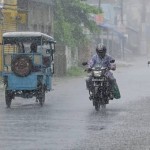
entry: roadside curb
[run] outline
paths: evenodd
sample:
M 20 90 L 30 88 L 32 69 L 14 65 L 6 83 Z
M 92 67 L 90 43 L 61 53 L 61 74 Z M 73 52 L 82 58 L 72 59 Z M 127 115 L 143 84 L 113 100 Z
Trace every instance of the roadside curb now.
M 116 61 L 117 68 L 128 67 L 134 66 L 132 65 L 134 64 L 123 61 Z

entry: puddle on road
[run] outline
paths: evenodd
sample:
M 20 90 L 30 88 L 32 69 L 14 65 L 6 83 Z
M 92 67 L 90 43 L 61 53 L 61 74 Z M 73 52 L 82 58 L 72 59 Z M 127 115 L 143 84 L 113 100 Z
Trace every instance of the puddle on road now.
M 96 126 L 94 125 L 87 128 L 89 130 L 96 131 L 100 131 L 106 129 L 106 127 L 104 126 Z

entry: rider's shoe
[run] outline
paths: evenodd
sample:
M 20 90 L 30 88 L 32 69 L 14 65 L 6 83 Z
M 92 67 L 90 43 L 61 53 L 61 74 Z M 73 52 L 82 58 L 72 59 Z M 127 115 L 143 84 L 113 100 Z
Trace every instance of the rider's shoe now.
M 92 99 L 94 98 L 93 93 L 88 94 L 90 95 L 89 98 L 90 100 L 94 100 Z
M 93 98 L 92 94 L 91 96 L 90 94 L 89 99 L 92 100 Z
M 108 99 L 105 103 L 105 104 L 109 104 L 109 100 Z

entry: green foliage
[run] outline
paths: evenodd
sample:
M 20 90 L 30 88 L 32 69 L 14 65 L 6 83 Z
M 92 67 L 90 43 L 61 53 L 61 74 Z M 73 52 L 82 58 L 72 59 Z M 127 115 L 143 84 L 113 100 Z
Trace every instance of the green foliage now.
M 79 67 L 73 67 L 69 68 L 67 72 L 67 76 L 72 76 L 70 77 L 75 76 L 81 76 L 85 74 L 83 70 L 83 68 Z
M 85 34 L 83 34 L 83 27 L 82 25 L 90 30 L 90 32 L 94 32 L 97 31 L 97 27 L 94 21 L 90 20 L 89 18 L 89 14 L 91 13 L 98 14 L 99 12 L 99 10 L 92 6 L 87 5 L 89 4 L 83 3 L 79 0 L 54 0 L 54 36 L 55 38 L 58 42 L 67 44 L 69 46 L 73 47 L 77 46 L 81 43 L 87 43 L 87 39 Z

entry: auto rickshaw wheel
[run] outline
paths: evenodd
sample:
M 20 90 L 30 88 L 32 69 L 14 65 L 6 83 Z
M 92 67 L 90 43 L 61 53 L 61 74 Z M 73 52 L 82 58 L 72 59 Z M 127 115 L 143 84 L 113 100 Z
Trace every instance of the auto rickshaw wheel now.
M 32 66 L 32 61 L 29 56 L 21 55 L 16 56 L 14 59 L 13 59 L 11 64 L 11 68 L 15 75 L 16 74 L 18 76 L 23 77 L 27 76 L 31 73 L 33 65 Z
M 10 108 L 13 96 L 12 93 L 9 93 L 11 92 L 5 89 L 5 100 L 7 108 Z
M 40 84 L 38 91 L 37 98 L 39 101 L 39 103 L 42 107 L 45 101 L 45 88 L 43 84 Z

